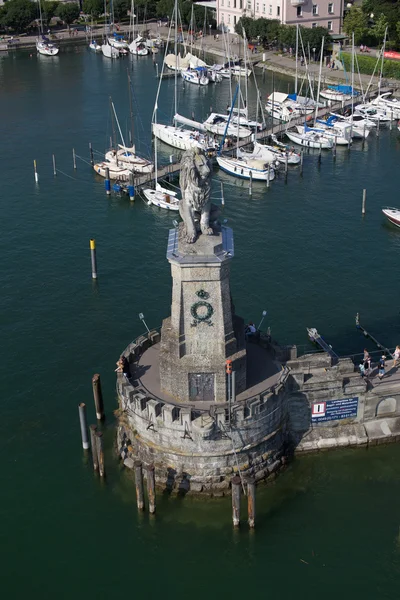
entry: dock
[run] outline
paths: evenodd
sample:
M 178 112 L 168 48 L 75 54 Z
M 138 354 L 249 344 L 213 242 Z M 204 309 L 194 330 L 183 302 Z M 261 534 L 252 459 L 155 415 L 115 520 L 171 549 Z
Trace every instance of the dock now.
M 393 355 L 389 349 L 382 344 L 370 333 L 362 326 L 360 322 L 359 313 L 356 314 L 355 320 L 357 329 L 361 331 L 365 337 L 367 337 L 372 340 L 375 345 L 376 345 L 378 349 L 383 350 L 386 354 L 387 356 L 391 356 L 393 359 Z
M 324 351 L 330 356 L 335 359 L 339 359 L 339 357 L 334 351 L 331 345 L 328 344 L 324 339 L 318 332 L 316 328 L 307 328 L 308 335 L 310 340 L 316 344 Z

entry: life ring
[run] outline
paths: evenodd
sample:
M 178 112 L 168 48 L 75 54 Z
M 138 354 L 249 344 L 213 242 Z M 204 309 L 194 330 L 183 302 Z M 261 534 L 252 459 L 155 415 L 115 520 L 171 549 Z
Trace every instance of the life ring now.
M 310 115 L 309 114 L 306 118 L 307 123 L 308 122 L 312 120 L 312 116 Z

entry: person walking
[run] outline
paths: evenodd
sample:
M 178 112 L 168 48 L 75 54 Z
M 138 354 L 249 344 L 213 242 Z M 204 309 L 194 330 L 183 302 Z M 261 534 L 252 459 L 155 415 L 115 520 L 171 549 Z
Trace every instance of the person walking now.
M 378 366 L 378 376 L 380 380 L 382 380 L 385 374 L 385 362 L 386 356 L 384 355 L 382 355 L 379 361 Z
M 397 345 L 395 349 L 395 351 L 393 357 L 394 361 L 393 362 L 393 368 L 395 368 L 400 360 L 400 345 Z

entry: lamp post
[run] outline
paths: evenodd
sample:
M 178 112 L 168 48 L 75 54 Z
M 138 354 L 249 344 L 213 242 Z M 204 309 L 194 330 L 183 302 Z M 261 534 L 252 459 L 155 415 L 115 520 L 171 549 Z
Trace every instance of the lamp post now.
M 144 315 L 143 313 L 139 313 L 139 318 L 143 323 L 148 333 L 150 333 L 150 331 L 144 319 Z

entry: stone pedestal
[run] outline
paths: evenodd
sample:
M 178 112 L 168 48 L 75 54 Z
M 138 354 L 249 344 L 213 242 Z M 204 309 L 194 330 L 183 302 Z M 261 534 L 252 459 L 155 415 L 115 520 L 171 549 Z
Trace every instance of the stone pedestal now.
M 212 236 L 200 235 L 195 244 L 187 244 L 182 237 L 179 229 L 170 230 L 167 257 L 170 263 L 173 282 L 171 317 L 164 320 L 161 332 L 160 361 L 160 373 L 161 389 L 175 400 L 182 402 L 227 402 L 227 391 L 225 365 L 227 359 L 232 360 L 232 366 L 236 373 L 236 394 L 246 389 L 246 355 L 243 320 L 234 314 L 230 290 L 230 262 L 234 254 L 232 229 L 222 226 L 221 232 Z

